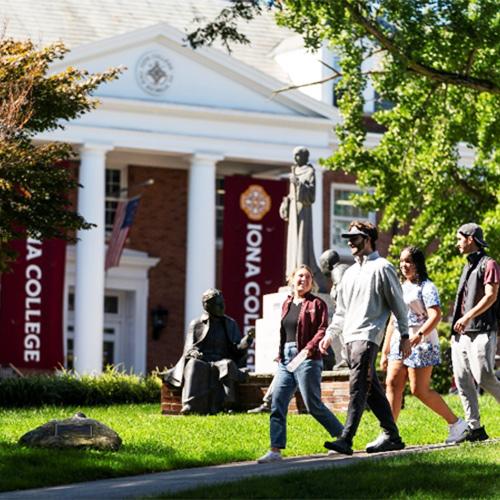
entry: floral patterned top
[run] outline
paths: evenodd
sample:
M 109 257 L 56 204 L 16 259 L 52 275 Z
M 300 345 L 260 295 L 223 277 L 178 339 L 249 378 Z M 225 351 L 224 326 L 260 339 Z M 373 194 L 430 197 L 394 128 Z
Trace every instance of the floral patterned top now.
M 409 326 L 420 326 L 425 323 L 428 317 L 427 313 L 427 309 L 433 307 L 440 306 L 439 292 L 433 282 L 429 280 L 426 280 L 419 284 L 406 281 L 402 285 L 404 300 L 408 307 L 408 320 Z

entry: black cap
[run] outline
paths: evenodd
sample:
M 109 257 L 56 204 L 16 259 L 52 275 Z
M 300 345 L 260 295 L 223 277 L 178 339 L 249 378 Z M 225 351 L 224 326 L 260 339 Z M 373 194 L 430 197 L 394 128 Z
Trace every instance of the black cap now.
M 478 224 L 474 223 L 465 223 L 458 229 L 458 233 L 464 236 L 468 237 L 472 236 L 478 245 L 484 247 L 488 246 L 484 240 L 482 228 Z

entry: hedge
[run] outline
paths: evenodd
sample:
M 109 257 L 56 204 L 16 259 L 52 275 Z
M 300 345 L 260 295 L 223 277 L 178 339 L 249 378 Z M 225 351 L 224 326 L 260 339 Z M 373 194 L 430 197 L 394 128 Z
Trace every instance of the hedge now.
M 34 407 L 44 405 L 98 405 L 159 402 L 160 398 L 161 382 L 160 378 L 154 373 L 145 377 L 133 374 L 127 374 L 109 367 L 104 373 L 96 376 L 90 375 L 80 375 L 68 372 L 60 372 L 55 374 L 33 375 L 0 379 L 0 407 Z
M 80 375 L 65 371 L 49 375 L 33 375 L 22 377 L 0 379 L 0 407 L 33 407 L 45 405 L 97 405 L 160 402 L 161 380 L 155 372 L 145 377 L 133 374 L 127 374 L 110 367 L 98 376 L 86 375 Z M 432 378 L 432 387 L 440 393 L 447 393 L 450 387 L 452 378 L 452 372 L 450 350 L 450 325 L 443 322 L 438 327 L 440 338 L 442 357 L 442 363 L 434 368 Z
M 441 352 L 441 364 L 433 368 L 432 377 L 432 387 L 438 392 L 444 394 L 448 393 L 449 389 L 450 389 L 453 375 L 451 355 L 451 325 L 445 321 L 438 324 L 438 329 Z

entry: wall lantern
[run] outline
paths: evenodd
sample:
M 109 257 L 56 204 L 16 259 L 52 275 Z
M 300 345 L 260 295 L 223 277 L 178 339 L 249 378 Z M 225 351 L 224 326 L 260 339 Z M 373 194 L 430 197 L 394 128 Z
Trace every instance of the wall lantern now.
M 166 326 L 168 317 L 168 310 L 159 305 L 151 310 L 152 334 L 154 340 L 158 340 L 162 331 L 163 331 Z

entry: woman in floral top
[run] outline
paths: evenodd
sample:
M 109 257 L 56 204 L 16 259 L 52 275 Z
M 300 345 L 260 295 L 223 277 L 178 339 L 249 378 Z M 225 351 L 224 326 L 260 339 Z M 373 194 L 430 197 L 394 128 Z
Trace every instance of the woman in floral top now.
M 407 247 L 400 254 L 400 269 L 404 279 L 402 284 L 404 299 L 408 307 L 408 317 L 411 353 L 405 360 L 399 355 L 399 333 L 394 321 L 390 322 L 383 345 L 381 357 L 381 369 L 387 370 L 386 391 L 395 422 L 400 414 L 404 387 L 409 378 L 411 393 L 448 422 L 449 433 L 446 443 L 459 442 L 466 437 L 467 423 L 453 413 L 439 394 L 430 387 L 432 368 L 441 362 L 439 340 L 436 327 L 441 318 L 441 311 L 438 290 L 428 277 L 423 251 L 415 247 Z

